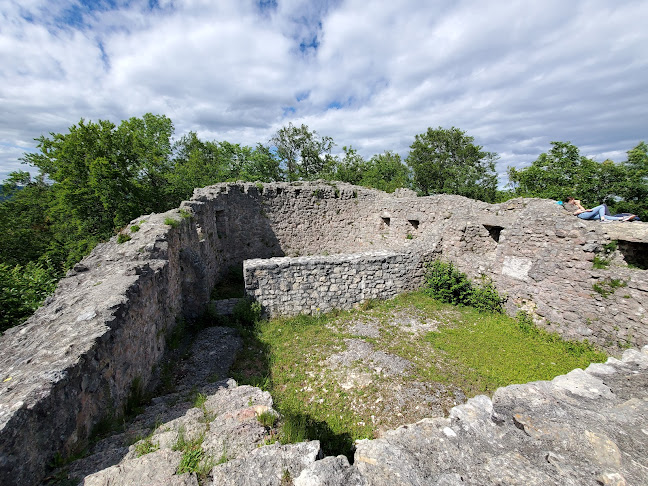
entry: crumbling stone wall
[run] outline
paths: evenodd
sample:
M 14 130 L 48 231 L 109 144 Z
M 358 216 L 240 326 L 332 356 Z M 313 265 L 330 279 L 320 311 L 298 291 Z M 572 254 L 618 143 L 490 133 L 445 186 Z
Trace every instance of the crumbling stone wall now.
M 380 251 L 347 255 L 260 259 L 247 260 L 244 264 L 244 273 L 247 293 L 260 303 L 269 315 L 294 315 L 302 313 L 322 313 L 337 309 L 349 309 L 360 302 L 376 299 L 389 299 L 405 291 L 418 287 L 411 277 L 419 262 L 413 255 L 398 253 L 391 251 Z
M 68 453 L 83 447 L 93 427 L 105 416 L 123 409 L 134 384 L 149 387 L 156 365 L 165 350 L 165 336 L 172 331 L 178 319 L 196 317 L 205 309 L 212 285 L 233 266 L 241 267 L 246 259 L 390 251 L 412 260 L 411 286 L 421 282 L 424 261 L 436 256 L 451 260 L 471 276 L 488 275 L 509 298 L 508 309 L 513 313 L 520 307 L 533 312 L 539 323 L 568 337 L 587 338 L 614 352 L 620 347 L 648 345 L 648 319 L 646 311 L 648 277 L 641 251 L 648 242 L 646 223 L 586 223 L 565 213 L 553 201 L 520 199 L 494 205 L 450 195 L 415 198 L 403 191 L 400 197 L 344 184 L 323 183 L 223 184 L 196 190 L 193 199 L 182 206 L 192 217 L 184 217 L 177 211 L 138 218 L 139 232 L 127 232 L 132 240 L 119 245 L 115 239 L 99 246 L 61 281 L 55 294 L 23 325 L 10 330 L 0 338 L 0 484 L 32 484 L 40 478 L 56 452 Z M 591 265 L 596 254 L 613 239 L 620 242 L 607 268 L 598 270 Z M 594 284 L 616 281 L 626 285 L 604 296 L 594 290 Z M 327 259 L 317 261 L 317 273 L 324 279 Z M 309 269 L 298 263 L 293 269 L 305 278 Z M 298 287 L 293 297 L 300 300 L 307 289 Z M 373 262 L 363 270 L 378 276 Z M 272 311 L 289 312 L 283 302 Z M 291 277 L 285 272 L 280 277 L 292 285 Z M 165 224 L 167 217 L 179 221 L 172 226 Z M 358 294 L 349 284 L 353 300 Z M 398 273 L 398 264 L 389 270 Z

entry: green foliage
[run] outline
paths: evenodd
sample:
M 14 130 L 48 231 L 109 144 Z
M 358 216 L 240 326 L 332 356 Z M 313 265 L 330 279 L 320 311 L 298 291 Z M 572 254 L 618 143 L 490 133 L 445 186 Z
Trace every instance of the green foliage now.
M 606 278 L 592 285 L 592 289 L 603 297 L 606 298 L 615 292 L 617 288 L 627 287 L 627 283 L 621 279 L 616 279 Z
M 252 325 L 260 320 L 262 313 L 262 307 L 260 303 L 248 298 L 239 299 L 233 310 L 233 317 L 240 323 L 246 325 Z
M 512 188 L 511 197 L 538 197 L 560 200 L 570 196 L 579 198 L 586 207 L 593 207 L 602 203 L 607 204 L 613 214 L 619 212 L 628 212 L 639 215 L 643 219 L 648 218 L 648 146 L 643 141 L 628 153 L 628 160 L 619 164 L 607 159 L 600 163 L 580 155 L 579 148 L 568 142 L 551 142 L 552 147 L 548 153 L 543 153 L 528 167 L 520 170 L 510 167 L 508 171 L 509 183 Z
M 130 231 L 133 233 L 138 232 L 140 230 L 140 226 L 136 224 L 131 226 Z
M 53 268 L 47 259 L 43 262 L 29 262 L 25 265 L 8 265 L 0 262 L 0 332 L 21 323 L 33 313 L 41 304 L 43 300 L 55 290 L 60 273 Z
M 201 393 L 197 393 L 195 396 L 193 403 L 193 407 L 202 409 L 204 407 L 207 400 L 207 396 L 205 394 Z
M 270 144 L 276 149 L 276 156 L 285 171 L 287 180 L 292 181 L 303 179 L 307 180 L 324 177 L 331 172 L 334 160 L 330 153 L 334 145 L 332 138 L 325 136 L 320 138 L 316 131 L 312 131 L 303 123 L 299 128 L 290 123 L 281 128 L 270 138 Z
M 0 263 L 11 265 L 25 265 L 31 261 L 35 262 L 47 253 L 53 243 L 52 224 L 51 220 L 48 216 L 48 209 L 51 202 L 51 186 L 45 182 L 42 176 L 32 179 L 28 172 L 12 172 L 3 185 L 3 193 L 7 199 L 0 203 Z M 58 267 L 60 261 L 50 255 L 49 259 Z
M 276 424 L 278 420 L 277 415 L 271 411 L 267 410 L 258 415 L 257 418 L 258 422 L 265 427 L 269 428 L 273 428 Z
M 344 155 L 341 160 L 337 160 L 331 177 L 335 180 L 391 192 L 400 187 L 410 187 L 409 169 L 403 164 L 399 155 L 388 151 L 382 154 L 373 156 L 370 160 L 365 160 L 351 146 L 343 148 Z
M 439 260 L 435 260 L 426 266 L 427 270 L 425 277 L 426 282 L 424 291 L 428 295 L 442 302 L 458 305 L 471 306 L 479 310 L 486 311 L 503 312 L 502 304 L 507 300 L 500 296 L 490 280 L 483 279 L 482 284 L 473 284 L 464 273 L 460 272 L 451 262 L 447 263 Z
M 108 121 L 90 122 L 80 121 L 78 125 L 71 126 L 67 134 L 52 133 L 49 137 L 42 136 L 37 140 L 40 152 L 24 154 L 24 161 L 40 169 L 40 175 L 55 182 L 50 187 L 51 199 L 46 215 L 54 222 L 51 228 L 54 239 L 60 247 L 60 252 L 66 256 L 65 263 L 69 267 L 90 251 L 98 241 L 109 239 L 116 227 L 122 227 L 139 214 L 163 211 L 169 203 L 164 183 L 165 176 L 171 169 L 169 156 L 171 152 L 170 138 L 173 132 L 173 125 L 167 117 L 147 114 L 140 118 L 133 118 L 123 121 L 118 127 Z
M 157 451 L 159 448 L 159 444 L 152 441 L 152 434 L 147 437 L 141 441 L 140 441 L 135 444 L 135 452 L 138 457 Z
M 199 435 L 189 440 L 185 434 L 185 429 L 181 426 L 178 432 L 178 436 L 176 442 L 172 445 L 172 450 L 182 452 L 182 456 L 175 474 L 195 473 L 203 479 L 216 464 L 212 457 L 206 455 L 202 448 L 202 444 L 204 440 L 204 434 Z
M 307 420 L 305 414 L 294 413 L 284 414 L 280 436 L 280 442 L 283 444 L 289 444 L 301 442 L 308 440 L 309 436 L 307 428 Z
M 439 193 L 458 194 L 471 198 L 491 202 L 495 200 L 497 184 L 497 179 L 494 162 L 498 156 L 494 153 L 482 151 L 483 147 L 474 144 L 474 138 L 467 135 L 462 131 L 454 127 L 447 129 L 440 127 L 436 129 L 428 128 L 426 133 L 416 135 L 406 162 L 412 168 L 414 176 L 414 184 L 423 195 Z
M 173 228 L 177 228 L 179 225 L 181 223 L 177 220 L 170 217 L 166 217 L 164 221 L 164 224 L 172 227 Z
M 613 253 L 617 250 L 618 243 L 615 239 L 608 244 L 604 245 L 600 253 L 595 255 L 593 262 L 593 268 L 598 269 L 604 269 L 608 267 L 611 263 L 610 259 Z
M 123 233 L 119 233 L 117 239 L 117 243 L 120 244 L 124 243 L 131 240 L 131 237 L 128 235 Z
M 608 267 L 610 265 L 610 261 L 606 258 L 600 255 L 595 255 L 593 262 L 593 268 L 598 269 L 604 269 Z

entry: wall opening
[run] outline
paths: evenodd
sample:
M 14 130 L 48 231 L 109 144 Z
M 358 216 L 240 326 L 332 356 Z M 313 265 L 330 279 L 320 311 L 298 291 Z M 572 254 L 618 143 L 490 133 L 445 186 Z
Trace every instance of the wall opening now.
M 505 228 L 498 226 L 486 225 L 482 225 L 488 230 L 490 236 L 495 242 L 499 242 L 501 231 Z
M 390 226 L 390 218 L 388 217 L 381 217 L 381 218 L 385 225 Z
M 622 254 L 625 261 L 629 266 L 635 267 L 644 270 L 648 270 L 648 243 L 634 242 L 619 240 L 618 243 L 618 251 Z
M 418 229 L 419 225 L 419 220 L 413 219 L 409 219 L 408 221 L 414 229 Z

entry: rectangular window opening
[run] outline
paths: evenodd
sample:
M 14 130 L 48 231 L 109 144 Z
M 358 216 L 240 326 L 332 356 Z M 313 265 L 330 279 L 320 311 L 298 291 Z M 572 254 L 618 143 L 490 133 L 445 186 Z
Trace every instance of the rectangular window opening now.
M 482 225 L 488 230 L 490 236 L 495 242 L 499 242 L 501 231 L 505 228 L 498 226 L 486 225 Z

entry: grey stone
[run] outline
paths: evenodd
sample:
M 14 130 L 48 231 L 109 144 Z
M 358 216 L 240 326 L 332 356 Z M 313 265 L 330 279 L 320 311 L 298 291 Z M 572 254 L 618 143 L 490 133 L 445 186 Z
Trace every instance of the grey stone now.
M 313 463 L 321 455 L 319 440 L 285 445 L 274 444 L 256 449 L 245 456 L 217 466 L 212 470 L 213 486 L 282 486 L 298 477 L 304 469 Z
M 176 469 L 182 456 L 181 452 L 166 450 L 160 450 L 122 464 L 116 465 L 85 478 L 82 484 L 86 486 L 131 486 L 136 484 L 140 486 L 157 486 L 161 485 L 178 486 L 198 486 L 197 478 L 192 474 L 175 475 Z
M 294 486 L 336 486 L 340 485 L 351 486 L 365 486 L 368 484 L 365 479 L 355 467 L 351 466 L 345 456 L 330 456 L 314 462 L 303 470 L 299 476 L 294 481 Z

